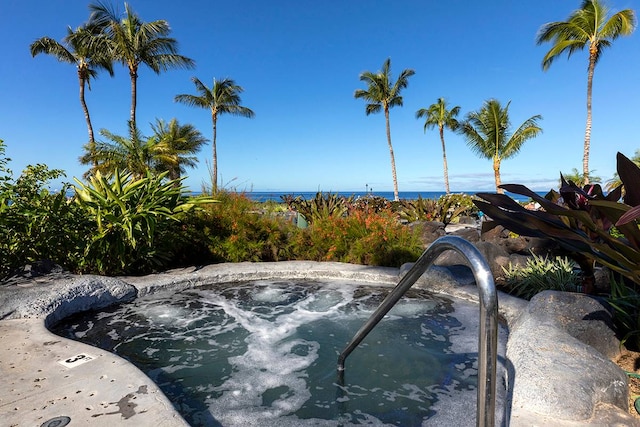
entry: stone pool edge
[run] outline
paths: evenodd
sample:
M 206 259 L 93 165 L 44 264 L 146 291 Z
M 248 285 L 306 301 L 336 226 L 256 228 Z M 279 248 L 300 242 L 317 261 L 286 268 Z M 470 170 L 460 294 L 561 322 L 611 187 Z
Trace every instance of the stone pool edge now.
M 155 292 L 190 288 L 210 283 L 265 279 L 343 279 L 394 285 L 408 269 L 409 264 L 400 269 L 305 261 L 289 261 L 274 263 L 251 263 L 221 264 L 180 269 L 141 277 L 62 276 L 0 286 L 0 335 L 5 343 L 0 349 L 0 372 L 7 386 L 0 393 L 0 417 L 11 425 L 38 425 L 57 416 L 64 416 L 96 426 L 133 425 L 183 426 L 187 425 L 156 385 L 140 371 L 120 357 L 93 347 L 53 335 L 46 327 L 76 312 L 93 308 L 97 309 Z M 510 337 L 507 344 L 508 384 L 513 397 L 508 416 L 511 426 L 560 425 L 611 425 L 640 426 L 626 411 L 626 375 L 608 359 L 619 344 L 607 326 L 602 304 L 588 296 L 544 291 L 529 303 L 502 293 L 498 297 L 501 317 L 508 323 Z M 478 295 L 471 272 L 464 266 L 433 266 L 415 285 L 464 299 L 477 301 Z M 87 353 L 93 360 L 76 367 L 67 368 L 57 362 Z

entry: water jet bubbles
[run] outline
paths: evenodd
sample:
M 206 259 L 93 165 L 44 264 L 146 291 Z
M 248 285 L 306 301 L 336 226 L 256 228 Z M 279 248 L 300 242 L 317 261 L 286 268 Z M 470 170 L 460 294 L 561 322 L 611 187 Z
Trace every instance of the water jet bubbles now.
M 461 310 L 447 297 L 429 295 L 425 290 L 411 290 L 361 345 L 350 361 L 345 385 L 336 384 L 335 366 L 338 354 L 389 292 L 390 287 L 337 280 L 318 282 L 262 281 L 209 285 L 173 293 L 149 295 L 101 314 L 68 323 L 64 333 L 82 336 L 82 340 L 114 351 L 135 363 L 157 383 L 192 425 L 210 425 L 212 419 L 226 426 L 256 425 L 284 427 L 352 425 L 420 425 L 432 415 L 434 403 L 459 390 L 475 397 L 476 359 L 467 360 L 477 354 L 477 328 L 470 340 L 457 336 L 469 332 L 477 321 L 477 304 Z
M 280 288 L 257 288 L 252 296 L 254 300 L 259 302 L 274 303 L 284 302 L 289 298 L 291 294 L 284 289 Z
M 390 310 L 389 315 L 396 315 L 404 317 L 413 317 L 425 314 L 434 309 L 437 305 L 436 301 L 429 301 L 413 299 L 407 300 L 402 300 L 398 303 Z

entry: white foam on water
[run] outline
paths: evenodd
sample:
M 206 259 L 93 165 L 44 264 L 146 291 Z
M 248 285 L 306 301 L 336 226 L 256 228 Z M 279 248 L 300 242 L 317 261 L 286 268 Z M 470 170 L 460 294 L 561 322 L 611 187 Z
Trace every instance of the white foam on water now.
M 267 288 L 259 287 L 252 295 L 252 299 L 256 301 L 273 303 L 286 301 L 290 297 L 291 293 L 284 289 L 280 288 Z
M 436 307 L 437 303 L 436 301 L 420 300 L 401 300 L 389 311 L 389 315 L 395 315 L 405 317 L 411 317 L 424 314 L 432 310 Z
M 223 308 L 228 315 L 233 317 L 249 334 L 245 341 L 247 345 L 247 351 L 242 355 L 228 358 L 234 373 L 216 391 L 221 392 L 222 396 L 209 403 L 210 410 L 216 419 L 226 426 L 264 425 L 267 420 L 276 420 L 281 425 L 282 417 L 295 412 L 311 397 L 305 371 L 317 358 L 319 346 L 318 342 L 292 338 L 299 327 L 324 317 L 336 315 L 342 307 L 353 300 L 352 289 L 342 289 L 335 287 L 329 293 L 309 294 L 292 304 L 293 311 L 286 314 L 279 314 L 278 310 L 273 310 L 271 318 L 243 308 L 236 302 L 221 298 L 207 301 Z M 271 300 L 285 297 L 283 293 L 262 290 L 253 295 Z M 266 392 L 273 394 L 271 402 L 264 402 L 264 396 Z M 301 425 L 297 421 L 294 425 Z
M 87 324 L 87 329 L 83 331 L 76 331 L 74 335 L 75 335 L 75 337 L 79 339 L 82 338 L 87 335 L 87 333 L 93 329 L 94 325 L 94 323 L 90 321 L 88 321 Z M 76 327 L 78 326 L 77 324 Z
M 202 317 L 193 317 L 193 311 L 182 307 L 178 307 L 174 305 L 167 304 L 163 305 L 154 305 L 138 308 L 139 313 L 149 319 L 152 323 L 162 325 L 173 325 L 184 329 L 194 322 L 200 319 Z
M 187 364 L 179 364 L 163 367 L 162 370 L 166 373 L 171 373 L 184 369 L 186 370 L 191 369 L 195 369 L 199 368 L 203 366 L 202 364 L 198 364 L 191 363 Z
M 428 425 L 470 425 L 471 420 L 446 416 L 464 411 L 475 414 L 475 384 L 479 309 L 476 304 L 453 304 L 454 313 L 441 314 L 443 299 L 402 299 L 384 321 L 400 321 L 392 330 L 395 337 L 412 341 L 412 346 L 429 347 L 429 341 L 445 342 L 444 353 L 465 353 L 471 360 L 455 357 L 453 377 L 427 385 L 417 378 L 431 378 L 427 368 L 441 363 L 436 361 L 425 367 L 415 367 L 420 361 L 409 360 L 412 375 L 389 387 L 362 387 L 355 382 L 339 388 L 344 392 L 332 398 L 316 392 L 313 378 L 318 378 L 319 354 L 325 354 L 307 324 L 329 318 L 331 325 L 354 324 L 354 315 L 364 322 L 383 299 L 379 290 L 361 292 L 361 283 L 324 281 L 321 285 L 260 281 L 246 285 L 194 290 L 145 303 L 140 300 L 124 319 L 115 315 L 109 323 L 114 329 L 107 333 L 112 340 L 133 341 L 129 328 L 143 328 L 137 336 L 149 344 L 143 352 L 149 357 L 162 356 L 168 363 L 148 374 L 153 377 L 209 366 L 206 357 L 213 355 L 225 364 L 224 375 L 200 385 L 189 385 L 202 394 L 211 416 L 225 426 L 265 426 L 274 427 L 385 425 L 380 419 L 392 412 L 436 411 L 436 417 L 424 421 Z M 388 355 L 374 344 L 387 342 L 379 336 L 372 341 L 361 343 L 361 352 L 376 348 L 367 364 L 395 364 L 392 350 Z M 406 318 L 421 318 L 425 314 L 432 320 L 421 320 L 420 329 L 409 333 Z M 206 425 L 211 419 L 206 417 L 198 424 L 200 410 L 192 409 L 194 425 Z M 75 332 L 78 337 L 89 336 L 94 323 L 88 322 L 85 331 Z M 302 416 L 335 417 L 331 420 L 298 418 Z M 506 343 L 506 330 L 501 328 L 499 342 Z M 157 333 L 162 329 L 172 331 L 168 337 Z M 459 399 L 458 403 L 448 403 L 451 397 Z M 169 346 L 161 346 L 157 341 L 169 342 Z M 434 394 L 438 396 L 434 406 L 431 402 Z M 380 370 L 379 377 L 390 377 Z M 341 404 L 348 408 L 342 413 Z M 334 334 L 327 332 L 323 339 Z M 415 407 L 406 401 L 416 402 Z

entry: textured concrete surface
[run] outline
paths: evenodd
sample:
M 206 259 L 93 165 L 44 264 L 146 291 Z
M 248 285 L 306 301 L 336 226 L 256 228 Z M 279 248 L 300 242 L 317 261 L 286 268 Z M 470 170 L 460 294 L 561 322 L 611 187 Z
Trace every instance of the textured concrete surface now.
M 128 362 L 105 351 L 54 335 L 44 328 L 43 319 L 36 318 L 5 320 L 0 322 L 0 334 L 2 342 L 0 349 L 0 375 L 2 382 L 0 389 L 0 426 L 46 426 L 47 421 L 68 417 L 70 426 L 159 426 L 166 427 L 187 425 L 164 395 L 150 379 Z M 51 421 L 51 427 L 59 425 Z
M 103 426 L 127 425 L 144 426 L 179 426 L 185 424 L 159 389 L 138 369 L 115 355 L 51 334 L 45 326 L 75 312 L 104 306 L 162 290 L 178 290 L 217 282 L 277 278 L 305 279 L 337 278 L 394 285 L 407 268 L 397 269 L 369 267 L 336 263 L 285 262 L 224 264 L 178 270 L 142 277 L 103 278 L 96 276 L 66 276 L 53 281 L 43 279 L 0 285 L 0 373 L 4 385 L 0 389 L 0 426 L 40 426 L 57 417 L 70 417 L 72 425 Z M 506 360 L 499 361 L 506 366 L 507 376 L 498 382 L 504 384 L 513 404 L 504 406 L 511 426 L 640 425 L 626 413 L 626 376 L 601 353 L 612 353 L 618 342 L 601 320 L 603 307 L 589 298 L 553 292 L 539 297 L 530 303 L 499 293 L 500 316 L 508 323 L 510 331 Z M 471 300 L 478 298 L 472 275 L 465 266 L 433 267 L 415 285 Z

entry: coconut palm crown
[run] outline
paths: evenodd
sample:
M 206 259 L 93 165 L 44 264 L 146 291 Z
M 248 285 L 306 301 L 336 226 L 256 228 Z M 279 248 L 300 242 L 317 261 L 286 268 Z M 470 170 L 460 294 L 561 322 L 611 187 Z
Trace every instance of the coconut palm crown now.
M 355 99 L 363 99 L 366 103 L 365 109 L 366 115 L 383 111 L 385 116 L 386 132 L 390 154 L 393 184 L 394 188 L 394 200 L 399 201 L 399 195 L 394 153 L 391 138 L 389 116 L 389 112 L 390 108 L 403 105 L 403 99 L 401 95 L 402 90 L 408 86 L 408 79 L 416 73 L 411 69 L 406 69 L 402 71 L 395 82 L 392 82 L 391 69 L 391 61 L 389 57 L 383 64 L 382 70 L 375 73 L 368 71 L 361 73 L 359 79 L 367 85 L 367 89 L 357 89 L 354 94 Z
M 171 180 L 178 180 L 186 170 L 185 167 L 195 167 L 198 160 L 195 155 L 208 140 L 191 124 L 181 125 L 176 118 L 172 118 L 168 123 L 161 119 L 156 119 L 156 123 L 151 125 L 152 130 L 154 134 L 152 138 L 155 142 L 155 156 L 154 167 L 159 174 L 168 170 L 168 178 Z M 179 185 L 179 182 L 175 181 L 175 185 Z
M 585 184 L 589 184 L 589 160 L 592 120 L 592 84 L 595 67 L 601 57 L 603 50 L 610 47 L 613 41 L 619 37 L 629 35 L 635 30 L 636 24 L 635 12 L 629 8 L 611 15 L 610 10 L 602 0 L 583 0 L 581 7 L 573 12 L 566 21 L 552 22 L 543 25 L 538 32 L 536 38 L 538 45 L 549 41 L 553 45 L 543 58 L 542 65 L 545 72 L 557 58 L 566 53 L 568 57 L 577 51 L 588 48 L 587 91 L 587 114 L 583 153 L 583 173 Z
M 125 11 L 121 19 L 118 13 L 104 3 L 99 2 L 88 6 L 92 12 L 90 20 L 92 24 L 101 27 L 110 41 L 111 47 L 111 53 L 114 60 L 123 64 L 128 69 L 131 82 L 131 104 L 130 117 L 131 131 L 136 132 L 137 85 L 138 71 L 140 64 L 144 64 L 157 74 L 172 68 L 194 68 L 195 62 L 191 59 L 178 54 L 178 45 L 176 40 L 168 36 L 171 30 L 167 20 L 158 20 L 151 22 L 143 22 L 127 3 L 125 3 Z
M 61 43 L 49 37 L 42 37 L 33 42 L 30 46 L 30 52 L 33 57 L 42 53 L 54 56 L 59 61 L 75 65 L 79 84 L 79 98 L 87 126 L 89 139 L 88 144 L 91 151 L 95 151 L 95 141 L 93 128 L 85 96 L 85 87 L 91 89 L 90 80 L 98 75 L 99 70 L 105 70 L 113 77 L 113 71 L 112 62 L 107 42 L 101 35 L 98 27 L 88 25 L 79 27 L 75 30 L 67 26 L 67 34 Z
M 175 96 L 175 101 L 191 106 L 209 109 L 211 113 L 212 124 L 213 128 L 212 151 L 212 171 L 211 175 L 212 187 L 212 191 L 215 195 L 217 191 L 218 161 L 217 152 L 217 126 L 218 116 L 225 114 L 233 115 L 250 118 L 254 117 L 255 113 L 250 109 L 241 105 L 241 99 L 240 94 L 244 89 L 240 86 L 236 84 L 234 80 L 227 78 L 218 80 L 214 78 L 212 88 L 207 87 L 198 78 L 194 77 L 190 80 L 195 84 L 198 94 L 180 94 Z
M 467 144 L 472 151 L 480 157 L 492 160 L 496 189 L 499 194 L 504 191 L 498 187 L 501 185 L 500 172 L 501 161 L 514 156 L 519 152 L 525 142 L 542 132 L 542 128 L 537 123 L 543 117 L 539 115 L 533 116 L 526 120 L 511 134 L 511 125 L 508 112 L 510 102 L 503 108 L 498 100 L 488 99 L 479 110 L 469 113 L 461 124 L 460 131 L 466 139 Z

